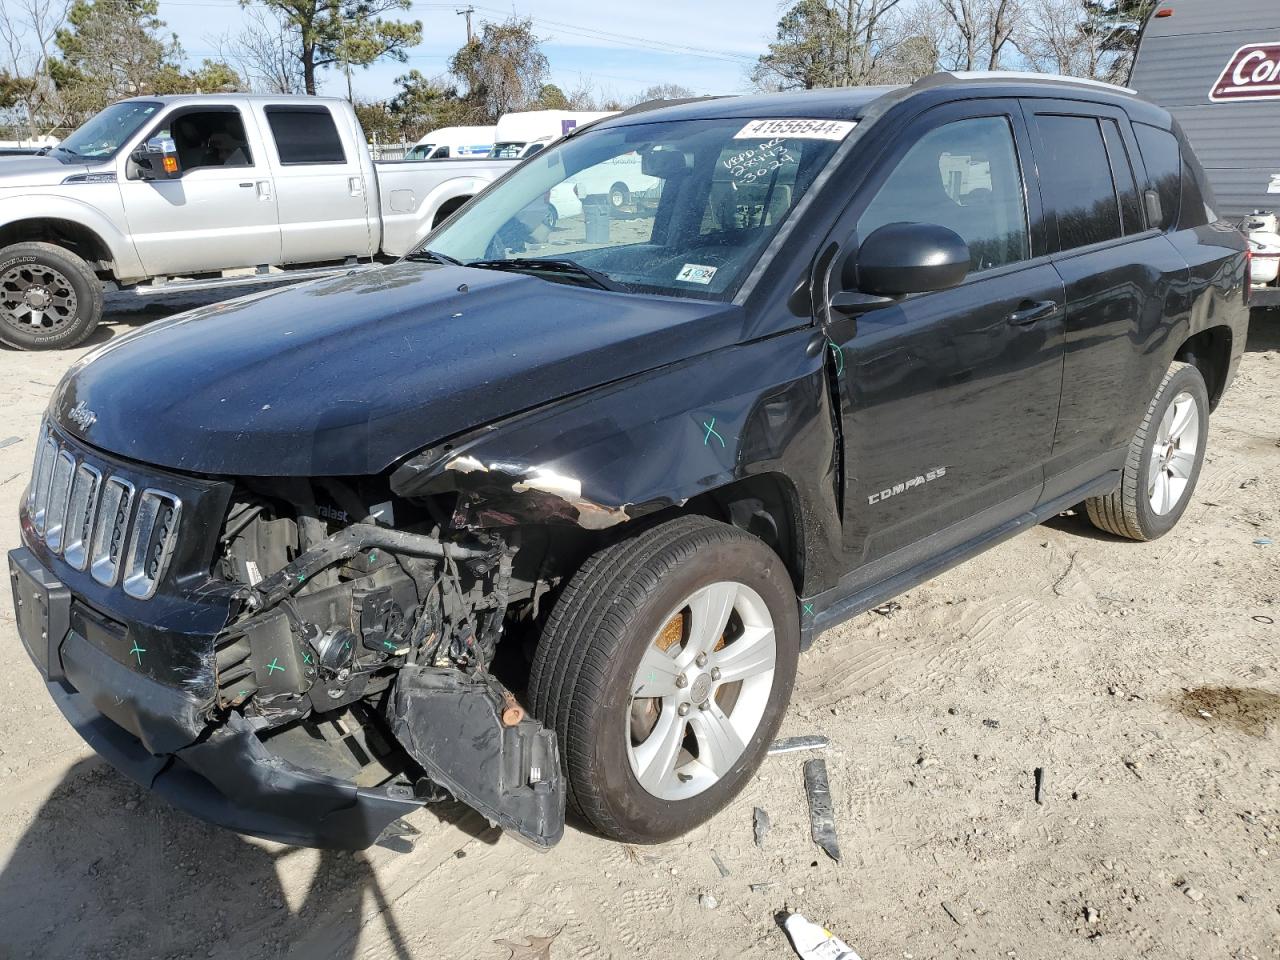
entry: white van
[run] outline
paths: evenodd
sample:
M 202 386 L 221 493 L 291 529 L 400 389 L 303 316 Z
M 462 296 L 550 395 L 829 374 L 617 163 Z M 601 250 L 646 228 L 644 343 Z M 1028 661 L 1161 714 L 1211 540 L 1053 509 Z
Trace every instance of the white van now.
M 443 128 L 430 132 L 405 154 L 404 160 L 450 159 L 488 157 L 494 146 L 496 126 L 461 126 Z
M 553 110 L 540 110 L 504 114 L 498 121 L 491 156 L 496 159 L 521 159 L 530 156 L 564 136 L 572 129 L 598 119 L 615 115 L 616 111 L 600 112 Z

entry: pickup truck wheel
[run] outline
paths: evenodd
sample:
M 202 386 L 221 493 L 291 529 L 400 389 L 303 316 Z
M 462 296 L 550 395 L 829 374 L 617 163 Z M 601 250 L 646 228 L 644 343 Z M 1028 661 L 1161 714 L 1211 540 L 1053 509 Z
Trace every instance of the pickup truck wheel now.
M 611 206 L 616 210 L 620 210 L 630 203 L 630 191 L 626 184 L 619 182 L 615 182 L 612 186 L 608 195 Z
M 756 769 L 776 733 L 791 694 L 800 647 L 796 594 L 785 565 L 762 541 L 731 526 L 700 517 L 685 517 L 665 523 L 594 554 L 570 581 L 553 610 L 536 653 L 529 687 L 533 713 L 558 735 L 570 807 L 603 835 L 627 842 L 659 842 L 681 835 L 711 817 L 736 795 Z
M 101 283 L 85 261 L 61 247 L 43 242 L 17 243 L 0 250 L 0 340 L 20 349 L 37 350 L 74 347 L 89 336 L 97 326 L 104 308 Z
M 1188 505 L 1204 460 L 1208 428 L 1209 404 L 1205 383 L 1199 371 L 1190 364 L 1176 362 L 1170 367 L 1130 445 L 1119 486 L 1111 493 L 1085 500 L 1089 520 L 1099 529 L 1140 542 L 1155 539 L 1172 529 Z

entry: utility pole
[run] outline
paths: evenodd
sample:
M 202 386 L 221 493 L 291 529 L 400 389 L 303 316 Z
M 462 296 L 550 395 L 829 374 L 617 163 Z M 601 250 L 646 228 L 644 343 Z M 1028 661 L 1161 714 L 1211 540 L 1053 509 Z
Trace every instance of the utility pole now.
M 465 16 L 466 22 L 467 44 L 470 45 L 473 39 L 472 24 L 472 16 L 475 11 L 474 7 L 469 5 L 466 9 L 455 9 L 455 14 Z

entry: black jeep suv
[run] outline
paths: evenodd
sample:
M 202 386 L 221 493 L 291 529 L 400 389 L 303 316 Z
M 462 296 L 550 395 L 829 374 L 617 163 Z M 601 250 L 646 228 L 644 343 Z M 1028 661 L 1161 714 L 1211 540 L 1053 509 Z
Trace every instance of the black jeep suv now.
M 1116 87 L 1050 78 L 939 75 L 912 85 L 700 100 L 633 111 L 586 127 L 524 163 L 466 206 L 401 263 L 193 311 L 110 344 L 73 366 L 55 391 L 10 562 L 19 631 L 63 713 L 118 768 L 186 809 L 239 831 L 305 844 L 359 848 L 417 805 L 451 794 L 538 845 L 560 839 L 567 805 L 591 828 L 628 842 L 669 839 L 714 814 L 753 774 L 786 709 L 800 652 L 821 631 L 1072 505 L 1112 534 L 1145 541 L 1168 532 L 1188 504 L 1204 457 L 1209 414 L 1233 376 L 1247 335 L 1245 239 L 1215 215 L 1199 166 L 1170 115 Z

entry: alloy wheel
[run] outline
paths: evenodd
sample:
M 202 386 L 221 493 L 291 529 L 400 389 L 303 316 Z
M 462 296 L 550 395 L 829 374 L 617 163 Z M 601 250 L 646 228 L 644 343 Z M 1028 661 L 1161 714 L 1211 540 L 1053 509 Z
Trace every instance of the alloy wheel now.
M 1166 515 L 1176 507 L 1186 492 L 1195 464 L 1200 443 L 1201 421 L 1199 409 L 1193 396 L 1185 391 L 1178 394 L 1166 409 L 1158 427 L 1151 453 L 1148 481 L 1148 495 L 1151 508 L 1156 515 Z
M 78 299 L 69 279 L 58 269 L 42 263 L 22 263 L 12 267 L 0 277 L 0 315 L 10 325 L 23 332 L 48 331 L 57 330 L 73 322 L 77 316 Z

